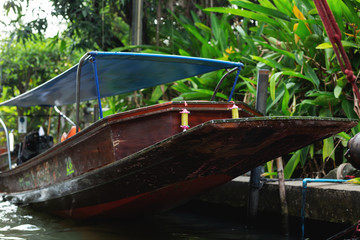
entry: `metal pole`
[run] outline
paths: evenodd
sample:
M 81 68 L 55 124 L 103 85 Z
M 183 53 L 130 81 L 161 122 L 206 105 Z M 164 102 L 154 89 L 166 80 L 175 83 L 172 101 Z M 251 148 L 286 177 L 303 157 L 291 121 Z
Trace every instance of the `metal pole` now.
M 12 167 L 11 158 L 10 150 L 9 137 L 7 129 L 5 124 L 1 118 L 0 119 L 0 123 L 1 123 L 5 133 L 6 137 L 7 150 L 8 156 L 9 169 L 13 168 Z
M 90 53 L 86 53 L 80 60 L 78 64 L 76 78 L 76 133 L 79 132 L 80 118 L 80 113 L 79 115 L 80 107 L 80 87 L 81 71 L 82 65 L 86 59 L 90 56 Z
M 94 106 L 94 113 L 93 111 L 94 115 L 94 122 L 98 120 L 99 118 L 99 107 L 96 103 Z
M 313 182 L 330 183 L 341 183 L 346 182 L 349 180 L 335 179 L 317 179 L 305 178 L 303 179 L 302 197 L 301 218 L 301 239 L 303 240 L 305 237 L 305 229 L 304 225 L 305 221 L 305 215 L 306 199 L 306 195 L 307 183 Z
M 263 114 L 264 115 L 266 115 L 266 108 L 267 92 L 268 84 L 269 70 L 264 69 L 260 69 L 258 73 L 257 89 L 256 102 L 256 110 Z
M 257 217 L 259 197 L 259 191 L 261 187 L 260 181 L 260 177 L 262 169 L 262 166 L 259 166 L 252 170 L 251 169 L 250 184 L 249 198 L 248 209 L 248 215 L 251 227 L 255 222 Z M 257 89 L 256 102 L 256 110 L 265 115 L 266 113 L 266 104 L 267 96 L 268 80 L 269 70 L 260 69 L 258 73 Z
M 61 116 L 71 124 L 74 126 L 76 126 L 76 124 L 62 112 L 59 110 L 57 106 L 54 106 L 54 110 Z
M 143 27 L 142 22 L 143 4 L 143 0 L 133 0 L 132 11 L 132 45 L 141 45 L 142 43 L 142 29 Z M 135 51 L 139 51 L 140 49 L 136 48 Z
M 131 33 L 132 36 L 131 41 L 132 45 L 138 46 L 142 44 L 142 32 L 143 26 L 142 22 L 143 14 L 143 0 L 133 0 L 132 3 L 132 14 Z M 134 101 L 138 106 L 136 96 L 138 91 L 134 91 Z M 138 48 L 133 49 L 134 52 L 138 52 L 142 49 Z

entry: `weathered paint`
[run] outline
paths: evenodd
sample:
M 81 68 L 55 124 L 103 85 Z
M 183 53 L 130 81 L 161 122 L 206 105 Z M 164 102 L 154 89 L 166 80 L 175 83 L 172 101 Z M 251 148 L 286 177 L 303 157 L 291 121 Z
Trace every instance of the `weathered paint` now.
M 67 141 L 60 143 L 46 152 L 41 154 L 30 161 L 13 170 L 3 172 L 0 176 L 0 192 L 14 192 L 31 190 L 39 187 L 43 187 L 75 177 L 113 162 L 125 157 L 181 131 L 180 125 L 181 119 L 179 112 L 183 107 L 183 103 L 165 103 L 114 115 L 96 123 L 92 126 L 86 129 Z M 192 112 L 191 120 L 192 127 L 212 119 L 229 118 L 231 113 L 228 109 L 229 103 L 224 103 L 193 102 L 188 105 Z M 239 104 L 242 106 L 241 117 L 249 117 L 259 114 L 244 104 Z M 22 183 L 15 184 L 20 178 L 24 179 Z
M 222 119 L 231 117 L 228 103 L 204 103 L 189 103 L 187 108 L 191 113 L 190 123 L 193 127 L 184 133 L 180 127 L 181 117 L 179 112 L 183 107 L 183 103 L 174 103 L 162 104 L 105 118 L 60 144 L 15 169 L 0 173 L 0 188 L 7 198 L 19 203 L 25 203 L 42 210 L 55 213 L 79 210 L 77 217 L 82 218 L 98 215 L 99 208 L 107 208 L 131 200 L 128 206 L 130 212 L 169 208 L 197 194 L 224 183 L 258 165 L 274 158 L 302 147 L 315 141 L 356 126 L 357 122 L 349 120 L 309 118 L 268 118 L 264 117 L 256 118 L 244 111 L 240 111 L 241 119 Z M 163 201 L 150 201 L 142 208 L 137 199 L 149 199 L 135 197 L 147 193 L 153 199 L 163 198 L 163 189 L 172 189 L 171 194 L 175 198 L 167 198 Z M 112 212 L 119 216 L 124 213 L 120 210 Z M 200 181 L 203 179 L 212 179 L 212 181 Z M 76 215 L 66 214 L 71 218 Z M 121 204 L 114 208 L 119 209 Z M 71 158 L 71 169 L 69 162 Z M 224 176 L 219 178 L 214 176 Z M 19 179 L 23 179 L 20 184 Z
M 73 163 L 72 165 L 71 157 L 67 157 L 65 158 L 66 166 L 66 175 L 69 175 L 74 173 L 75 171 L 73 168 Z
M 53 211 L 54 214 L 64 217 L 69 217 L 77 219 L 92 218 L 90 217 L 111 218 L 126 217 L 147 214 L 162 211 L 171 208 L 192 198 L 200 192 L 216 187 L 231 180 L 232 177 L 225 175 L 211 175 L 213 176 L 202 177 L 191 180 L 183 181 L 149 192 L 147 192 L 113 201 L 81 207 L 80 208 L 72 207 L 71 210 L 67 210 Z M 41 205 L 36 206 L 40 207 Z

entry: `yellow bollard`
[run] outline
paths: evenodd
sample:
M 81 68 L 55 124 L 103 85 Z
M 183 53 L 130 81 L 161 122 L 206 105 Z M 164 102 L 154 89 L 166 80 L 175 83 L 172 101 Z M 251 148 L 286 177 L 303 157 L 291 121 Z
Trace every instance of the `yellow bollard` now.
M 236 106 L 234 102 L 231 103 L 233 103 L 232 107 L 229 108 L 232 110 L 232 118 L 235 119 L 239 118 L 239 109 L 237 105 Z
M 191 127 L 188 124 L 188 115 L 191 113 L 186 109 L 185 108 L 180 112 L 181 116 L 181 126 L 179 127 L 183 128 L 183 131 L 185 131 Z M 185 106 L 187 106 L 187 104 L 185 101 Z

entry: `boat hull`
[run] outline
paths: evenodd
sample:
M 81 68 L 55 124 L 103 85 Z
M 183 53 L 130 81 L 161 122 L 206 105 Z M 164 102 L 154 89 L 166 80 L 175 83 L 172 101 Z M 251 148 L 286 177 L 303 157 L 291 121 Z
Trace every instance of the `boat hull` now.
M 81 219 L 86 218 L 107 218 L 133 216 L 161 211 L 174 207 L 208 190 L 223 184 L 259 165 L 284 154 L 294 151 L 313 142 L 330 136 L 353 127 L 357 122 L 346 120 L 312 118 L 275 118 L 255 117 L 255 118 L 212 120 L 199 125 L 185 132 L 181 132 L 104 166 L 56 183 L 40 188 L 9 193 L 5 194 L 5 198 L 19 204 L 28 204 L 35 208 L 61 216 Z
M 184 103 L 171 103 L 161 104 L 113 115 L 99 121 L 63 142 L 14 169 L 0 173 L 0 192 L 19 192 L 33 190 L 45 187 L 57 183 L 66 181 L 74 178 L 120 160 L 169 137 L 182 132 L 180 111 L 184 108 Z M 190 112 L 189 123 L 191 127 L 201 124 L 209 120 L 214 119 L 231 118 L 230 104 L 226 103 L 192 102 L 187 107 Z M 252 117 L 259 114 L 243 104 L 239 104 L 240 110 L 239 117 Z

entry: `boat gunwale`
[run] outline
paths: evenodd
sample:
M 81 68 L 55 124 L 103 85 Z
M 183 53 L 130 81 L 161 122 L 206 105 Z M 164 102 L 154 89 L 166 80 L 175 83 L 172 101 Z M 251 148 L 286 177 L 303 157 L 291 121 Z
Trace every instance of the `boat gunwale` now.
M 215 128 L 222 126 L 227 127 L 231 124 L 238 124 L 245 123 L 240 127 L 245 127 L 254 122 L 271 122 L 280 120 L 290 122 L 296 124 L 298 120 L 307 120 L 319 122 L 320 121 L 330 121 L 329 124 L 336 122 L 346 122 L 355 124 L 358 121 L 354 119 L 349 119 L 325 117 L 300 117 L 296 116 L 294 117 L 281 116 L 277 117 L 257 117 L 233 119 L 220 119 L 207 121 L 192 128 L 187 131 L 178 133 L 173 135 L 147 147 L 135 153 L 129 155 L 117 161 L 104 165 L 89 172 L 85 172 L 75 177 L 66 179 L 61 182 L 59 182 L 35 189 L 11 193 L 2 192 L 0 195 L 5 198 L 9 195 L 10 199 L 14 197 L 18 199 L 24 197 L 29 194 L 33 196 L 41 194 L 41 191 L 47 190 L 51 192 L 53 191 L 58 193 L 57 187 L 65 184 L 69 186 L 65 191 L 47 200 L 51 200 L 56 199 L 85 191 L 95 187 L 99 187 L 103 185 L 118 181 L 126 176 L 137 173 L 139 171 L 133 171 L 125 175 L 121 174 L 116 178 L 110 180 L 87 188 L 83 188 L 79 191 L 73 191 L 72 186 L 76 188 L 75 182 L 84 181 L 89 177 L 99 174 L 104 171 L 110 171 L 116 166 L 122 165 L 124 162 L 129 161 L 142 155 L 151 150 L 164 144 L 165 143 L 177 138 L 190 134 L 200 128 L 203 128 L 207 126 Z M 145 168 L 150 168 L 168 160 L 154 162 L 154 163 Z M 33 203 L 39 203 L 44 201 L 42 199 L 37 201 L 30 201 Z M 326 138 L 326 136 L 321 138 L 321 139 Z
M 140 150 L 134 153 L 122 158 L 118 160 L 104 165 L 91 171 L 85 172 L 79 175 L 64 180 L 64 181 L 50 185 L 45 186 L 37 189 L 23 191 L 17 193 L 29 192 L 33 191 L 40 190 L 47 188 L 53 185 L 61 184 L 68 181 L 76 181 L 88 175 L 92 175 L 97 173 L 100 171 L 113 167 L 113 165 L 118 165 L 130 160 L 139 155 L 143 154 L 148 151 L 155 147 L 163 144 L 168 141 L 172 140 L 186 134 L 191 134 L 194 130 L 195 132 L 198 128 L 202 128 L 208 125 L 215 128 L 219 126 L 216 125 L 229 124 L 238 124 L 243 123 L 246 125 L 255 122 L 265 122 L 282 120 L 283 121 L 294 122 L 295 125 L 297 120 L 309 120 L 319 122 L 324 121 L 330 121 L 329 124 L 336 122 L 346 122 L 350 123 L 353 122 L 355 127 L 356 119 L 339 118 L 327 117 L 315 117 L 309 116 L 305 117 L 301 116 L 278 116 L 270 117 L 265 116 L 261 117 L 255 117 L 232 119 L 222 119 L 210 120 L 199 125 L 195 126 L 184 132 L 180 132 L 164 139 Z M 10 170 L 0 173 L 0 177 L 4 173 L 10 172 Z M 114 180 L 106 182 L 107 183 L 117 180 L 118 178 Z M 240 126 L 245 127 L 247 126 Z
M 166 112 L 175 111 L 180 110 L 176 108 L 170 107 L 171 108 L 159 109 L 163 111 L 158 111 L 154 108 L 155 111 L 146 114 L 131 116 L 126 118 L 122 118 L 115 120 L 111 120 L 124 113 L 123 112 L 108 116 L 96 122 L 92 125 L 86 128 L 67 140 L 59 143 L 54 146 L 46 151 L 36 156 L 30 160 L 12 169 L 9 169 L 0 173 L 0 176 L 6 176 L 21 171 L 25 171 L 25 166 L 28 169 L 46 160 L 43 156 L 47 155 L 50 157 L 56 154 L 56 151 L 60 151 L 61 148 L 68 147 L 68 145 L 73 146 L 79 143 L 83 139 L 80 137 L 84 137 L 88 138 L 97 133 L 96 129 L 99 130 L 114 124 L 124 121 L 156 114 Z M 236 119 L 211 120 L 207 122 L 222 121 L 227 121 L 228 123 L 241 120 L 242 121 L 277 120 L 307 120 L 324 121 L 328 120 L 337 121 L 348 122 L 357 121 L 356 119 L 340 118 L 327 117 L 299 116 L 267 116 L 265 117 L 248 117 Z M 161 104 L 161 106 L 167 107 L 171 106 L 172 102 Z M 189 129 L 188 131 L 195 128 L 200 125 L 205 124 L 203 123 Z M 169 138 L 167 138 L 166 138 L 158 142 L 159 143 Z M 134 112 L 138 112 L 138 110 L 134 108 Z M 175 136 L 178 134 L 168 137 L 170 138 Z M 155 145 L 155 143 L 147 147 Z M 142 151 L 148 147 L 141 150 Z M 91 129 L 95 128 L 95 130 Z
M 43 162 L 57 154 L 63 149 L 74 146 L 85 139 L 87 139 L 98 133 L 98 131 L 117 123 L 158 114 L 175 111 L 179 111 L 185 107 L 185 102 L 170 101 L 165 103 L 157 104 L 139 108 L 113 114 L 105 117 L 95 122 L 88 127 L 82 130 L 67 140 L 58 143 L 52 147 L 29 160 L 17 167 L 0 172 L 0 176 L 7 176 L 27 170 Z M 227 102 L 209 101 L 187 101 L 188 105 L 187 108 L 201 111 L 201 110 L 205 111 L 210 109 L 213 111 L 226 111 L 226 108 L 203 108 L 201 107 L 195 108 L 191 105 L 210 105 L 219 106 L 226 105 L 231 106 L 231 103 Z M 235 103 L 245 107 L 244 112 L 255 115 L 245 109 L 253 109 L 246 104 L 241 102 Z M 257 111 L 253 110 L 255 114 L 259 114 Z

